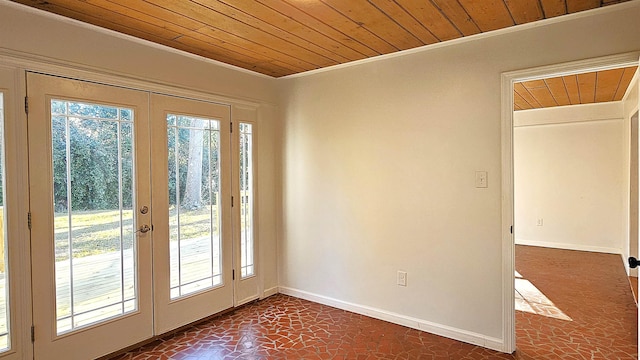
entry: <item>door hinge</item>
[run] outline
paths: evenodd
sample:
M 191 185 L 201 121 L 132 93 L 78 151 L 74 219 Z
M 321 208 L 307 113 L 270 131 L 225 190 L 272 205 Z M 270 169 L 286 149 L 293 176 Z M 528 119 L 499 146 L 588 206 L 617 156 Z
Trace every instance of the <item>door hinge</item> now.
M 510 226 L 510 233 L 513 234 L 513 226 L 514 225 Z
M 32 228 L 32 216 L 31 212 L 28 212 L 28 229 L 31 230 Z
M 33 344 L 35 341 L 35 326 L 32 325 L 31 328 L 31 340 Z
M 235 270 L 232 270 L 232 280 L 235 280 Z
M 29 111 L 28 112 L 29 108 L 28 98 L 26 95 L 24 101 L 25 113 L 26 114 L 28 115 Z
M 234 207 L 234 198 L 232 195 L 231 200 L 231 206 Z
M 233 122 L 231 122 L 230 131 L 232 134 L 233 132 Z

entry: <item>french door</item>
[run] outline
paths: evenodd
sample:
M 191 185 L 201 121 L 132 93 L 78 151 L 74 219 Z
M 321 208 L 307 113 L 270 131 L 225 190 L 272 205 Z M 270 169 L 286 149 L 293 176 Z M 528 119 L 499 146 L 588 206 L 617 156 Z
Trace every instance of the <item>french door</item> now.
M 151 208 L 148 94 L 144 92 L 36 74 L 27 73 L 27 85 L 30 108 L 28 117 L 30 190 L 32 226 L 32 275 L 33 311 L 35 335 L 34 354 L 36 359 L 85 359 L 98 357 L 153 336 L 152 261 Z
M 231 123 L 229 106 L 38 74 L 27 73 L 30 195 L 33 313 L 35 334 L 34 353 L 36 359 L 88 359 L 105 355 L 234 306 L 232 207 Z
M 222 105 L 163 95 L 153 94 L 151 100 L 153 122 L 152 126 L 153 200 L 155 295 L 155 332 L 160 334 L 229 308 L 233 307 L 231 198 L 230 107 Z

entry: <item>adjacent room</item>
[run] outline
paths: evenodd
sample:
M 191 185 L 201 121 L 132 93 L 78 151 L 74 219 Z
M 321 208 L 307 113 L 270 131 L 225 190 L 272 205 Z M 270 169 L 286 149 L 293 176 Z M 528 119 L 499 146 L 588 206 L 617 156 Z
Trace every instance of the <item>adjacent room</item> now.
M 608 66 L 590 71 L 547 76 L 514 84 L 514 181 L 516 265 L 516 327 L 519 334 L 530 333 L 538 336 L 518 336 L 517 349 L 541 349 L 550 344 L 552 349 L 589 347 L 590 339 L 598 337 L 593 329 L 607 329 L 600 334 L 614 339 L 621 353 L 633 348 L 637 340 L 637 315 L 632 285 L 637 288 L 637 270 L 626 266 L 628 256 L 637 256 L 637 225 L 632 220 L 637 218 L 637 157 L 637 124 L 633 125 L 637 110 L 637 64 L 630 67 Z M 555 336 L 547 336 L 541 328 L 552 329 Z M 537 353 L 542 357 L 549 354 Z
M 638 63 L 640 53 L 640 1 L 457 0 L 279 1 L 173 0 L 0 0 L 0 359 L 323 359 L 470 358 L 479 359 L 638 358 L 637 308 L 630 283 L 637 283 L 637 273 L 625 260 L 638 255 Z M 584 332 L 564 335 L 579 326 Z

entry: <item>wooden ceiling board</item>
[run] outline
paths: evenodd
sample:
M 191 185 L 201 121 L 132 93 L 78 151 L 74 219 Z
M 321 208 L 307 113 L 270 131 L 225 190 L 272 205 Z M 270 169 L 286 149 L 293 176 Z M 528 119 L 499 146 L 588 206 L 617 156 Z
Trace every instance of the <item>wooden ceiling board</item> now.
M 458 0 L 463 7 L 482 31 L 485 32 L 513 26 L 515 24 L 503 0 L 485 0 L 481 1 L 475 0 Z
M 571 13 L 624 2 L 629 0 L 365 0 L 354 1 L 334 0 L 258 0 L 250 1 L 216 0 L 11 0 L 16 2 L 212 59 L 275 77 L 285 76 L 435 43 Z
M 545 81 L 542 78 L 541 80 L 537 80 L 527 81 L 522 83 L 527 89 L 531 89 L 536 88 L 545 87 L 546 85 Z
M 306 47 L 311 51 L 340 63 L 351 61 L 363 58 L 361 54 L 349 49 L 294 20 L 258 2 L 232 1 L 221 1 L 229 7 L 232 7 L 243 13 L 242 17 L 252 25 L 258 29 L 269 33 L 302 47 Z M 252 11 L 258 17 L 251 15 Z M 240 19 L 240 15 L 233 17 Z M 279 24 L 278 27 L 271 24 Z
M 580 104 L 586 104 L 595 102 L 595 93 L 596 77 L 596 73 L 586 73 L 584 74 L 577 74 L 577 80 L 579 89 L 580 99 Z
M 297 53 L 297 57 L 291 56 L 293 44 L 288 44 L 289 52 L 274 51 L 266 45 L 275 37 L 263 32 L 254 32 L 259 36 L 258 40 L 263 42 L 259 43 L 249 40 L 239 35 L 247 31 L 251 32 L 253 29 L 238 21 L 232 24 L 230 20 L 218 22 L 220 18 L 218 13 L 199 4 L 192 2 L 186 3 L 162 0 L 155 0 L 155 5 L 162 8 L 175 15 L 179 13 L 184 14 L 180 19 L 187 19 L 201 24 L 196 32 L 201 35 L 215 40 L 217 46 L 228 49 L 233 52 L 258 58 L 260 64 L 265 64 L 279 62 L 288 65 L 295 72 L 318 68 L 318 63 L 326 62 L 332 60 L 326 59 L 318 61 L 318 57 L 308 58 L 305 53 Z M 206 25 L 215 21 L 223 29 Z
M 538 108 L 542 107 L 539 102 L 535 99 L 526 87 L 521 83 L 518 83 L 514 84 L 514 91 L 519 95 L 529 104 L 531 108 Z
M 532 109 L 532 107 L 521 95 L 516 92 L 514 92 L 514 109 L 517 110 L 521 110 Z
M 440 11 L 464 37 L 480 33 L 481 31 L 466 11 L 460 4 L 458 1 L 444 0 L 431 0 L 437 6 Z
M 306 26 L 318 33 L 323 35 L 331 41 L 334 41 L 348 49 L 356 53 L 355 58 L 359 58 L 360 54 L 365 57 L 378 55 L 378 53 L 370 48 L 356 41 L 350 37 L 310 15 L 290 4 L 283 1 L 259 0 L 255 2 L 266 6 L 281 14 Z
M 431 44 L 440 41 L 431 32 L 412 16 L 396 2 L 392 0 L 369 0 L 369 2 L 379 10 L 383 12 L 418 39 L 424 44 Z
M 544 87 L 540 87 L 528 89 L 531 94 L 537 101 L 542 107 L 551 107 L 558 106 L 558 104 L 555 100 L 550 91 L 545 85 Z
M 545 18 L 544 17 L 539 1 L 506 0 L 505 3 L 509 11 L 516 24 L 522 24 L 540 20 Z
M 302 62 L 312 65 L 315 68 L 329 66 L 337 64 L 337 62 L 287 40 L 255 27 L 255 18 L 249 17 L 245 14 L 234 9 L 218 1 L 198 0 L 192 0 L 188 3 L 174 0 L 154 0 L 155 3 L 162 4 L 163 7 L 179 7 L 183 4 L 187 4 L 192 6 L 182 7 L 182 11 L 188 11 L 191 17 L 196 17 L 210 24 L 216 24 L 205 29 L 217 30 L 220 35 L 230 38 L 229 42 L 234 43 L 242 39 L 246 40 L 245 44 L 252 43 L 258 46 L 268 48 L 270 52 L 282 54 L 299 59 L 298 66 L 302 66 Z M 227 16 L 226 13 L 232 13 L 234 17 Z
M 563 79 L 559 77 L 555 78 L 545 79 L 545 83 L 553 97 L 556 103 L 561 106 L 565 105 L 569 105 L 571 104 Z
M 624 72 L 623 68 L 618 69 L 614 69 L 596 72 L 596 87 L 595 102 L 604 102 L 613 101 L 620 82 L 622 76 Z
M 566 0 L 567 4 L 567 12 L 572 13 L 592 9 L 601 6 L 601 0 Z
M 567 8 L 565 0 L 540 0 L 540 1 L 545 18 L 550 18 L 559 16 L 567 14 Z
M 577 75 L 571 75 L 569 76 L 563 76 L 562 78 L 570 100 L 571 105 L 580 104 L 580 100 L 579 89 L 577 81 Z
M 626 92 L 628 87 L 632 80 L 636 72 L 638 67 L 626 68 L 625 69 L 620 81 L 618 88 L 614 97 L 614 100 L 617 101 L 621 100 Z
M 574 75 L 569 75 L 516 83 L 514 85 L 514 109 L 518 110 L 533 109 L 567 105 L 587 104 L 603 102 L 618 101 L 622 99 L 639 66 L 631 66 L 629 67 L 596 71 Z M 523 101 L 530 106 L 526 106 Z
M 334 9 L 319 1 L 305 1 L 283 0 L 294 6 L 340 32 L 350 37 L 375 51 L 376 55 L 391 53 L 398 50 L 377 36 Z
M 360 26 L 361 26 L 393 46 L 396 50 L 405 50 L 425 45 L 422 42 L 384 13 L 370 3 L 363 1 L 324 0 L 325 3 L 341 13 Z
M 394 0 L 423 25 L 436 37 L 438 41 L 442 41 L 449 40 L 461 37 L 462 35 L 458 30 L 440 11 L 435 5 L 428 1 L 402 0 Z

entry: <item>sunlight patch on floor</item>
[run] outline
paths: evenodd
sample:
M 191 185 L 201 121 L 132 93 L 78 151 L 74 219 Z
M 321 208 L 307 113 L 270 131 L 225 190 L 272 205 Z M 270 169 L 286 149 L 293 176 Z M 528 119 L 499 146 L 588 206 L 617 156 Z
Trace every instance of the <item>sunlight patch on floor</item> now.
M 515 307 L 516 311 L 521 311 L 548 317 L 568 321 L 574 321 L 553 304 L 554 303 L 529 281 L 516 271 L 515 274 Z

